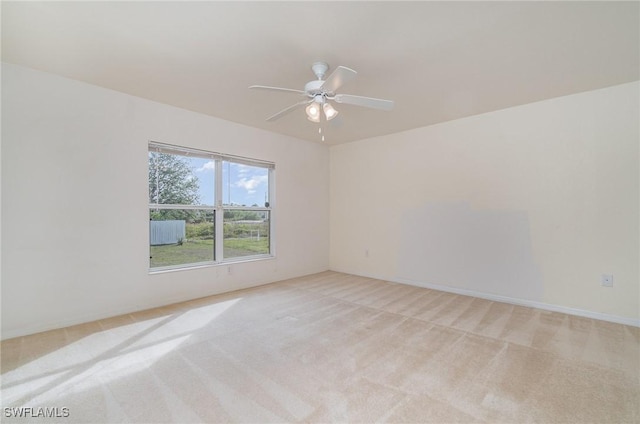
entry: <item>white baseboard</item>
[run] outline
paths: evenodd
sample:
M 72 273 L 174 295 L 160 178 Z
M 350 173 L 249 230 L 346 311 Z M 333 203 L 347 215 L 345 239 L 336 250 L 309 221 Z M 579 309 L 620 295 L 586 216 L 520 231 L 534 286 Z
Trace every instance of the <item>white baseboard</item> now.
M 395 278 L 391 279 L 378 276 L 352 272 L 335 269 L 330 269 L 333 271 L 346 273 L 359 276 L 415 286 L 446 292 L 489 300 L 516 305 L 556 312 L 626 325 L 640 327 L 640 319 L 629 318 L 608 314 L 569 307 L 524 299 L 516 298 L 454 287 L 424 282 L 401 278 Z

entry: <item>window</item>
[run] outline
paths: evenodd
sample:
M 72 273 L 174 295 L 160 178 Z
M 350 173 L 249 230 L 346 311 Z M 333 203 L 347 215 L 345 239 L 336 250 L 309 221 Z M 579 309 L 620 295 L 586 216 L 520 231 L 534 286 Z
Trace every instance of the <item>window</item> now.
M 187 267 L 272 256 L 273 251 L 271 232 L 272 213 L 271 194 L 274 167 L 273 163 L 150 142 L 148 156 L 150 269 L 156 270 Z

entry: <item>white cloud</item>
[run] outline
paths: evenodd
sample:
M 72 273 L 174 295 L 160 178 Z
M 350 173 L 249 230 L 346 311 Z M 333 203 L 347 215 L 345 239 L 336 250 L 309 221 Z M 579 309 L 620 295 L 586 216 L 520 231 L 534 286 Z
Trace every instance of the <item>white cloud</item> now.
M 260 175 L 258 176 L 253 176 L 250 178 L 245 177 L 238 180 L 234 185 L 237 187 L 243 188 L 248 191 L 249 194 L 252 194 L 256 192 L 256 188 L 261 184 L 266 183 L 268 179 L 268 175 Z
M 202 172 L 213 171 L 215 168 L 215 163 L 214 161 L 211 161 L 207 162 L 199 168 L 196 169 L 196 172 Z

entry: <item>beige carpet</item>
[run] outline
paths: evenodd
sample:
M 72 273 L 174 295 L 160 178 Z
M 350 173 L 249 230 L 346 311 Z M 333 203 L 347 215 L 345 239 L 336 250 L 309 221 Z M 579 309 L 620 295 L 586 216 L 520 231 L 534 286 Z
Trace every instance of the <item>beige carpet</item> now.
M 640 422 L 640 329 L 632 327 L 331 272 L 327 272 L 256 288 L 15 339 L 2 342 L 2 422 L 154 422 L 410 422 L 607 423 Z M 7 416 L 25 410 L 6 407 L 31 407 L 30 414 L 58 413 L 69 417 L 21 419 Z

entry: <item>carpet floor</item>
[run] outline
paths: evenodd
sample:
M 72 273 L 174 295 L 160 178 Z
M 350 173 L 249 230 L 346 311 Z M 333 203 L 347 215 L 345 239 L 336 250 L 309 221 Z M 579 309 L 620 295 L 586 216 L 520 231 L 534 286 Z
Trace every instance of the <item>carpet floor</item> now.
M 299 422 L 544 423 L 640 423 L 640 332 L 639 328 L 333 272 L 323 273 L 9 340 L 1 342 L 1 384 L 2 422 L 154 423 L 167 422 Z

